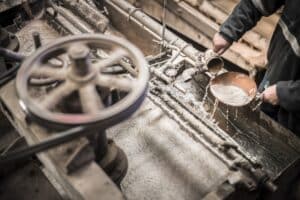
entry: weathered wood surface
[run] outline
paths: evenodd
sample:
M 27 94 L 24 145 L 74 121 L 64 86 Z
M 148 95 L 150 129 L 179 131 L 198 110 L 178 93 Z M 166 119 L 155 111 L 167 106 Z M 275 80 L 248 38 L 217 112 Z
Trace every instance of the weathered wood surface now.
M 168 10 L 184 20 L 189 25 L 195 26 L 195 30 L 199 30 L 210 40 L 212 39 L 215 32 L 219 30 L 220 25 L 224 22 L 240 0 L 186 0 L 182 1 L 168 0 Z M 275 14 L 269 17 L 263 17 L 261 21 L 251 30 L 247 32 L 239 42 L 234 44 L 230 49 L 230 54 L 235 53 L 239 59 L 233 58 L 235 56 L 228 56 L 228 53 L 224 55 L 225 58 L 238 65 L 240 65 L 240 58 L 247 64 L 240 66 L 244 69 L 251 69 L 255 66 L 263 67 L 266 63 L 266 52 L 272 35 L 279 18 L 279 14 Z M 168 25 L 178 30 L 178 26 L 175 21 L 166 20 Z M 149 8 L 144 8 L 145 1 L 131 1 L 134 2 L 143 2 L 139 4 L 145 9 L 148 10 L 148 14 L 152 15 L 153 9 L 149 12 Z M 175 1 L 179 9 L 170 8 Z M 205 45 L 212 42 L 205 42 L 204 45 L 207 48 L 211 48 L 211 45 L 207 46 Z M 156 0 L 162 4 L 164 0 Z M 182 30 L 183 34 L 191 35 Z M 197 42 L 196 37 L 191 38 Z M 157 14 L 153 17 L 157 18 Z
M 274 30 L 274 28 L 277 23 L 279 19 L 279 15 L 275 14 L 268 17 L 264 17 L 257 25 L 253 30 L 259 34 L 260 34 L 268 39 L 270 38 Z M 239 1 L 240 0 L 209 0 L 210 3 L 214 5 L 228 15 L 229 14 L 230 14 Z
M 94 161 L 77 170 L 69 174 L 65 172 L 64 165 L 67 159 L 66 152 L 67 148 L 75 148 L 83 142 L 88 142 L 84 137 L 82 139 L 70 142 L 45 152 L 39 153 L 37 156 L 56 184 L 63 192 L 65 194 L 64 199 L 71 199 L 78 200 L 85 199 L 94 200 L 98 199 L 113 200 L 121 200 L 124 198 L 115 185 L 98 165 Z M 2 102 L 2 111 L 5 104 L 4 112 L 16 129 L 26 140 L 30 146 L 45 140 L 53 134 L 35 123 L 28 123 L 26 119 L 26 115 L 23 111 L 18 100 L 15 88 L 15 83 L 13 80 L 0 90 L 0 98 Z

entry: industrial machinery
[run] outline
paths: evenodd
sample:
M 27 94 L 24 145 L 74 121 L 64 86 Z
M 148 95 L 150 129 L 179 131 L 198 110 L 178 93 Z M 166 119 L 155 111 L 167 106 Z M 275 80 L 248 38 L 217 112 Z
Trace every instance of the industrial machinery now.
M 253 111 L 253 104 L 237 107 L 231 107 L 215 99 L 208 90 L 211 77 L 210 62 L 220 64 L 220 59 L 208 54 L 203 40 L 195 40 L 167 22 L 177 19 L 183 27 L 187 27 L 183 19 L 196 13 L 187 11 L 189 1 L 158 0 L 152 1 L 108 0 L 103 1 L 79 0 L 7 1 L 0 1 L 1 20 L 0 45 L 0 87 L 1 128 L 0 143 L 0 199 L 81 199 L 130 200 L 147 199 L 151 200 L 186 199 L 283 199 L 296 198 L 299 176 L 300 154 L 300 141 L 294 134 L 279 125 L 257 109 Z M 221 71 L 234 70 L 246 74 L 252 72 L 246 61 L 235 63 L 230 53 L 225 57 L 235 64 L 226 61 Z M 170 14 L 170 7 L 183 7 L 178 14 Z M 206 34 L 210 31 L 204 26 L 201 34 Z M 159 13 L 162 17 L 162 23 L 156 20 Z M 200 4 L 208 1 L 195 1 Z

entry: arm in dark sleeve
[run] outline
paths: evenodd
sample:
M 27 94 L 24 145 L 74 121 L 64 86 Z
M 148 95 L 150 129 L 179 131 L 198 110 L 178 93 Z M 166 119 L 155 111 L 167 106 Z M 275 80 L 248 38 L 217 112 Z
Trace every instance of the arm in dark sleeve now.
M 285 2 L 285 0 L 241 0 L 227 20 L 223 23 L 220 29 L 220 33 L 224 38 L 230 42 L 237 41 L 242 37 L 244 33 L 253 28 L 261 18 L 263 16 L 268 16 L 272 14 L 280 8 Z
M 277 83 L 277 93 L 279 100 L 279 105 L 289 112 L 296 112 L 300 111 L 300 80 L 296 80 L 298 81 L 281 81 Z

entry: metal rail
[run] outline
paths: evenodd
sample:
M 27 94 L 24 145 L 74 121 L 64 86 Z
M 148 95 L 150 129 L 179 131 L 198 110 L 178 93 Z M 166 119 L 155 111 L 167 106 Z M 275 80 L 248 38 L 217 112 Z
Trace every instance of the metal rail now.
M 202 53 L 193 47 L 191 45 L 187 46 L 188 44 L 183 40 L 167 29 L 164 31 L 164 35 L 162 32 L 162 25 L 157 22 L 140 10 L 138 10 L 128 2 L 127 1 L 119 0 L 110 0 L 105 3 L 110 4 L 115 4 L 126 12 L 131 14 L 130 16 L 135 18 L 142 24 L 153 32 L 168 43 L 170 43 L 174 41 L 173 45 L 178 47 L 180 49 L 184 48 L 182 52 L 194 61 L 197 61 L 198 56 Z M 183 47 L 188 46 L 185 48 Z

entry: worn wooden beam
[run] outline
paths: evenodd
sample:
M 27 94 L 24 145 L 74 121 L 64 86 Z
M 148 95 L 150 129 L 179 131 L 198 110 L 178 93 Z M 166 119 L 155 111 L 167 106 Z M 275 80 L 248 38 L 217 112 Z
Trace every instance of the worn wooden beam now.
M 275 26 L 277 23 L 279 19 L 279 15 L 275 14 L 268 17 L 263 17 L 261 21 L 253 28 L 253 31 L 261 35 L 267 39 L 270 39 L 274 30 Z M 226 13 L 227 16 L 231 13 L 239 1 L 240 0 L 206 0 L 206 2 L 209 2 L 223 12 Z
M 203 2 L 199 7 L 200 12 L 207 15 L 207 17 L 214 18 L 216 23 L 217 23 L 219 27 L 228 17 L 228 14 L 219 9 L 208 1 L 203 1 Z M 257 49 L 262 50 L 266 48 L 267 41 L 266 38 L 259 34 L 254 31 L 249 31 L 243 36 L 243 40 L 248 44 L 253 47 Z
M 180 4 L 176 4 L 173 0 L 168 0 L 168 6 L 170 6 L 166 11 L 166 16 L 165 20 L 166 24 L 174 29 L 179 32 L 185 35 L 194 41 L 198 43 L 206 48 L 212 48 L 212 39 L 213 35 L 217 32 L 218 25 L 212 20 L 202 14 L 194 8 L 184 2 L 180 2 Z M 250 71 L 254 68 L 248 63 L 252 62 L 254 57 L 260 56 L 261 52 L 253 49 L 245 44 L 239 43 L 235 43 L 224 55 L 224 57 L 247 71 Z M 138 4 L 142 9 L 145 12 L 159 21 L 162 22 L 163 4 L 163 0 L 157 1 L 153 1 L 139 0 L 137 1 L 131 0 L 131 4 Z M 183 16 L 178 14 L 178 8 L 181 13 L 187 12 Z M 183 11 L 186 9 L 193 9 L 193 12 Z M 183 3 L 185 7 L 180 7 Z M 193 21 L 188 19 L 193 18 Z M 201 16 L 198 19 L 197 16 Z M 202 33 L 204 29 L 205 33 Z M 169 4 L 169 2 L 174 2 Z M 214 25 L 211 24 L 214 23 Z
M 113 200 L 122 200 L 123 197 L 120 191 L 100 167 L 94 162 L 89 163 L 80 169 L 70 174 L 67 174 L 64 168 L 67 148 L 73 148 L 78 144 L 87 139 L 83 138 L 81 140 L 77 140 L 58 147 L 43 153 L 39 153 L 37 156 L 47 170 L 54 182 L 64 191 L 60 193 L 65 193 L 64 199 L 80 200 L 83 199 L 96 200 L 100 199 Z M 9 119 L 20 135 L 24 136 L 28 144 L 32 145 L 44 140 L 53 134 L 35 123 L 28 123 L 26 115 L 23 111 L 19 103 L 15 88 L 15 82 L 13 81 L 0 89 L 0 97 L 2 104 L 2 110 Z

